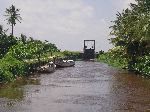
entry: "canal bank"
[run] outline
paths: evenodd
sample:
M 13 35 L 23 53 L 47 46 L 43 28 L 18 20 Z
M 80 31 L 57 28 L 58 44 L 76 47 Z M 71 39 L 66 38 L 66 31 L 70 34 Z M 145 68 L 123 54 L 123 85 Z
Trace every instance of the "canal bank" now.
M 1 96 L 0 101 L 0 112 L 130 112 L 128 111 L 135 112 L 144 112 L 150 110 L 150 99 L 148 99 L 150 96 L 150 83 L 149 79 L 143 78 L 129 72 L 111 67 L 106 64 L 101 63 L 97 62 L 89 62 L 77 61 L 75 67 L 63 68 L 58 69 L 57 71 L 51 74 L 45 74 L 37 76 L 30 78 L 37 81 L 39 83 L 26 83 L 21 86 L 13 87 L 11 91 L 14 91 L 13 95 L 19 96 L 15 93 L 19 93 L 20 97 L 18 98 L 13 97 L 13 98 L 5 96 Z M 1 90 L 0 92 L 5 92 L 5 90 Z

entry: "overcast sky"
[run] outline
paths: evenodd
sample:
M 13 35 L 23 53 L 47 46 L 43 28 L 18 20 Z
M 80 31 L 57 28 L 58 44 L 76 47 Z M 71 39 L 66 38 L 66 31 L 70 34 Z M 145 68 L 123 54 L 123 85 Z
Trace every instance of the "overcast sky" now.
M 5 17 L 3 16 L 5 13 L 5 9 L 13 4 L 18 8 L 22 10 L 20 12 L 23 19 L 21 25 L 20 23 L 16 24 L 15 29 L 15 36 L 19 36 L 21 33 L 34 38 L 42 40 L 47 40 L 57 45 L 59 49 L 65 50 L 69 50 L 82 51 L 83 47 L 83 40 L 89 39 L 93 39 L 96 40 L 96 51 L 102 50 L 106 51 L 112 47 L 109 43 L 108 39 L 110 30 L 109 27 L 113 24 L 109 21 L 115 20 L 116 15 L 117 11 L 121 12 L 125 8 L 129 7 L 129 3 L 135 1 L 133 0 L 0 0 L 0 24 L 4 26 L 6 27 L 4 28 L 10 28 L 10 27 L 6 25 L 6 21 L 4 21 Z

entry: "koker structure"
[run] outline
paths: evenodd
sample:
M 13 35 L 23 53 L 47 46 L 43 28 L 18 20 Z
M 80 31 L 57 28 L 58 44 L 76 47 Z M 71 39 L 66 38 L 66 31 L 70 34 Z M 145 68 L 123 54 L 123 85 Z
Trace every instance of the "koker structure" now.
M 95 57 L 95 40 L 84 40 L 84 48 L 83 59 L 86 60 L 94 59 Z

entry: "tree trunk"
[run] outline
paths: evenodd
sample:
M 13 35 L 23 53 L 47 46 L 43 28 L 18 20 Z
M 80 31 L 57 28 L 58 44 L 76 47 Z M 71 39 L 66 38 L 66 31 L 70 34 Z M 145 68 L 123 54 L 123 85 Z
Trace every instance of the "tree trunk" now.
M 53 55 L 52 51 L 50 52 L 51 56 Z
M 12 31 L 11 35 L 13 36 L 14 25 L 12 23 Z

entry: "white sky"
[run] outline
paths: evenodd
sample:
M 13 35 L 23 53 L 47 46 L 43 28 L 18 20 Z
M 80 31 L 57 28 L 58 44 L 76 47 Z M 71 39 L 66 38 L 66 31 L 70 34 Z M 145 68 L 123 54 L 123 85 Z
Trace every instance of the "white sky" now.
M 110 30 L 109 27 L 113 24 L 109 21 L 115 20 L 116 15 L 117 11 L 121 12 L 124 9 L 128 7 L 129 3 L 135 1 L 133 0 L 0 0 L 0 24 L 4 26 L 11 29 L 10 27 L 6 25 L 6 21 L 4 21 L 5 17 L 3 15 L 5 14 L 4 10 L 13 4 L 18 8 L 22 10 L 20 12 L 23 19 L 21 24 L 17 23 L 15 27 L 15 36 L 19 36 L 21 33 L 31 37 L 43 40 L 47 40 L 55 44 L 59 48 L 63 50 L 82 51 L 83 49 L 83 40 L 89 39 L 92 40 L 96 40 L 96 50 L 99 51 L 99 50 L 103 50 L 107 51 L 108 49 L 112 47 L 107 39 L 109 39 L 109 34 Z M 11 31 L 9 30 L 8 34 Z

